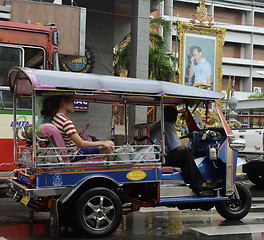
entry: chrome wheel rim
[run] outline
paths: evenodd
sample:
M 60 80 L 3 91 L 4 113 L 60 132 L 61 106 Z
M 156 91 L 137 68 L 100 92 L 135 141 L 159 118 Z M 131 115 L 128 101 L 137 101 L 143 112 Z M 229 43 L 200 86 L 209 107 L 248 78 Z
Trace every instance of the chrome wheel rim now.
M 92 198 L 87 201 L 83 209 L 83 218 L 86 225 L 90 228 L 97 231 L 105 229 L 111 225 L 114 219 L 115 215 L 115 207 L 113 203 L 108 197 L 101 195 Z

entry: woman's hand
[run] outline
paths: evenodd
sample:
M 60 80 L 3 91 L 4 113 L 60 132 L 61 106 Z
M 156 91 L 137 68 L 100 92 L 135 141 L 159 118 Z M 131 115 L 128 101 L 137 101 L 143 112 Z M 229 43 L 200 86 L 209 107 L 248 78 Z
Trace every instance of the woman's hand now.
M 103 141 L 104 145 L 103 143 L 103 147 L 107 149 L 111 152 L 115 151 L 114 150 L 114 142 L 110 141 Z
M 99 148 L 100 153 L 104 154 L 107 153 L 113 153 L 114 151 L 114 142 L 110 141 L 102 141 L 102 147 L 104 148 Z

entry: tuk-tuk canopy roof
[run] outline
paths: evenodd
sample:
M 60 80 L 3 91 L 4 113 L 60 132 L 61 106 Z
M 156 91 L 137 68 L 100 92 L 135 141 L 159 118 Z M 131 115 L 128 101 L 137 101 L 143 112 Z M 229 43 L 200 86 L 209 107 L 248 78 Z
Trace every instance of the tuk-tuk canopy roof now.
M 141 97 L 159 97 L 163 96 L 165 100 L 165 103 L 175 102 L 175 98 L 184 99 L 182 98 L 216 100 L 224 98 L 224 94 L 208 90 L 172 83 L 154 80 L 149 80 L 133 78 L 128 78 L 111 76 L 94 74 L 90 73 L 86 74 L 82 73 L 62 72 L 57 71 L 41 70 L 27 68 L 15 67 L 9 71 L 9 83 L 12 93 L 17 95 L 28 96 L 32 95 L 32 90 L 50 91 L 54 93 L 54 91 L 61 91 L 65 93 L 65 91 L 73 92 L 81 96 L 81 93 L 88 93 L 86 99 L 95 100 L 97 95 L 102 100 L 107 100 L 110 93 L 115 95 L 110 99 L 116 98 L 116 102 L 120 100 L 120 95 L 136 96 L 138 100 Z

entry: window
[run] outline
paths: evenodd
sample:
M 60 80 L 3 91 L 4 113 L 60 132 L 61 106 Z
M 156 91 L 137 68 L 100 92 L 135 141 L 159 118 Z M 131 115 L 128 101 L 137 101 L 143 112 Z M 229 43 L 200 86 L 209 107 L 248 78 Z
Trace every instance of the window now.
M 10 68 L 14 66 L 22 66 L 23 53 L 23 49 L 20 47 L 0 46 L 0 85 L 1 89 L 0 94 L 0 106 L 2 109 L 5 108 L 12 108 L 13 104 L 13 99 L 8 87 L 9 86 L 8 81 L 8 73 Z
M 38 69 L 45 69 L 45 52 L 42 48 L 24 47 L 23 48 L 25 53 L 25 57 L 24 66 L 27 67 Z
M 0 109 L 13 109 L 13 98 L 11 93 L 9 89 L 8 78 L 8 73 L 11 67 L 17 66 L 24 67 L 28 67 L 38 69 L 45 69 L 45 61 L 46 63 L 45 53 L 44 49 L 36 47 L 21 46 L 9 45 L 0 45 Z M 18 99 L 18 109 L 31 109 L 31 99 Z

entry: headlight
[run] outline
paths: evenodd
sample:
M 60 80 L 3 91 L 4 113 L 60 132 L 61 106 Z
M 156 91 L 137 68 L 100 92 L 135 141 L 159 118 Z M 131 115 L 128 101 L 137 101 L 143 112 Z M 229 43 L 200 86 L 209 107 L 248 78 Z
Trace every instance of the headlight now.
M 229 144 L 230 148 L 235 151 L 242 151 L 245 147 L 245 141 L 241 139 L 236 139 L 234 140 L 230 143 Z

